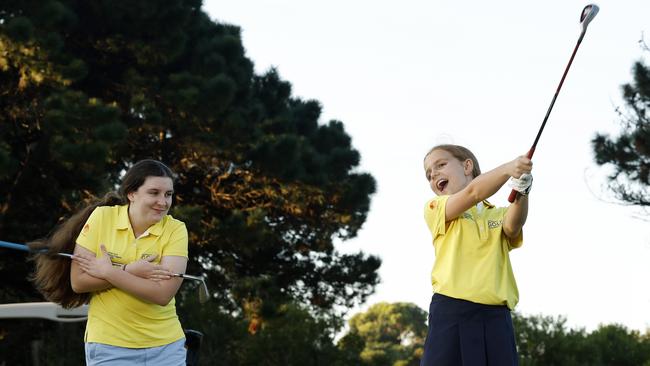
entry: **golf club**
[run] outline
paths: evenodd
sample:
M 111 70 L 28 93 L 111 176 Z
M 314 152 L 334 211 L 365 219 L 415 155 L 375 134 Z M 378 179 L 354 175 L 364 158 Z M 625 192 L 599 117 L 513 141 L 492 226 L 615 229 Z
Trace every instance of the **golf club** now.
M 199 295 L 199 302 L 202 304 L 208 301 L 210 297 L 209 290 L 208 292 L 207 286 L 204 279 L 200 277 L 184 274 L 179 273 L 175 273 L 171 275 L 174 277 L 177 277 L 199 281 L 200 281 L 198 289 Z
M 583 9 L 580 17 L 581 27 L 582 29 L 579 38 L 564 72 L 548 109 L 532 146 L 527 154 L 528 159 L 532 158 L 538 142 L 543 131 L 552 109 L 574 58 L 586 32 L 588 24 L 594 19 L 599 10 L 598 6 L 594 4 L 589 4 Z M 511 203 L 515 200 L 517 193 L 513 188 L 507 200 Z
M 47 254 L 47 249 L 43 249 L 39 251 L 36 251 L 31 249 L 26 245 L 13 243 L 4 241 L 0 241 L 0 247 L 11 249 L 15 249 L 27 252 Z M 72 254 L 59 252 L 60 253 L 52 253 L 52 255 L 57 255 L 65 257 L 72 258 Z
M 210 296 L 207 286 L 203 278 L 195 276 L 184 274 L 175 273 L 171 276 L 200 281 L 200 284 L 198 288 L 199 292 L 199 299 L 200 303 L 204 303 L 209 300 Z M 4 241 L 0 241 L 0 248 L 14 249 L 27 252 L 47 254 L 47 248 L 39 251 L 35 251 L 31 249 L 27 245 L 8 242 Z M 69 258 L 72 258 L 72 254 L 58 252 L 60 253 L 53 253 L 53 255 L 57 255 Z

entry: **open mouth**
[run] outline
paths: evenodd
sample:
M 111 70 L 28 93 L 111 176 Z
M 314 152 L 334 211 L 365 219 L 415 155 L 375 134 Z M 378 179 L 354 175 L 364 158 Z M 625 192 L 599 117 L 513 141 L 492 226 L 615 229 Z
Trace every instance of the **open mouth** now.
M 442 192 L 446 187 L 448 184 L 448 180 L 444 179 L 440 179 L 436 184 L 437 189 Z

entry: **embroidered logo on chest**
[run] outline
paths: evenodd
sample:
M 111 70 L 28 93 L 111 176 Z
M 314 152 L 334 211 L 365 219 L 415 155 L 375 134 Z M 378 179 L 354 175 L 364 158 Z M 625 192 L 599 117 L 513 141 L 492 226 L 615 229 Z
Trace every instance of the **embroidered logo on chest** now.
M 487 223 L 489 228 L 492 229 L 500 227 L 502 224 L 502 220 L 488 220 Z

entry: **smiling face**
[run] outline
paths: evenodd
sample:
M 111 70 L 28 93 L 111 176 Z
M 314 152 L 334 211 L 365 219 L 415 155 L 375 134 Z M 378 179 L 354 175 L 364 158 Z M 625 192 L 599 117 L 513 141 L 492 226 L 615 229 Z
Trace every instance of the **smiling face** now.
M 148 176 L 143 183 L 138 189 L 127 194 L 130 203 L 129 208 L 129 215 L 133 224 L 137 223 L 146 228 L 160 221 L 168 212 L 172 204 L 173 188 L 173 183 L 172 179 L 168 177 Z
M 462 161 L 455 157 L 448 151 L 441 149 L 434 149 L 424 158 L 424 168 L 426 176 L 431 188 L 436 195 L 450 195 L 456 193 L 464 188 L 473 178 L 473 163 L 471 159 L 467 159 Z

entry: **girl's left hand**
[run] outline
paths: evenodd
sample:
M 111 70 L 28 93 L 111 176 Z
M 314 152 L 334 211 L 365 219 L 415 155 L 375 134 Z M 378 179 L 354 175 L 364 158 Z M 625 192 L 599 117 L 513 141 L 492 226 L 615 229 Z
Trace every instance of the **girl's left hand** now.
M 158 256 L 157 254 L 153 254 L 143 259 L 134 262 L 128 263 L 126 271 L 131 274 L 139 277 L 155 281 L 167 280 L 171 278 L 172 274 L 173 273 L 163 266 L 158 264 L 152 263 Z
M 113 266 L 110 255 L 109 256 L 105 246 L 101 243 L 100 248 L 102 252 L 102 256 L 98 258 L 97 257 L 84 254 L 75 254 L 72 259 L 77 262 L 82 270 L 92 276 L 101 279 L 107 279 L 109 271 L 113 270 Z

